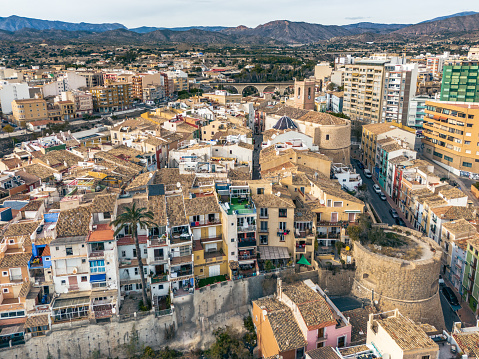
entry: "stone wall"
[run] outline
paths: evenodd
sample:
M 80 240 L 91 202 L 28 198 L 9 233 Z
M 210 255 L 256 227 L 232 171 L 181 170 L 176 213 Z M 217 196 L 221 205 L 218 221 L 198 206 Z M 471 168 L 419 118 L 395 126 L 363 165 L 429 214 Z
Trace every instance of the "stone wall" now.
M 346 296 L 351 293 L 352 285 L 354 280 L 355 272 L 354 270 L 347 270 L 343 269 L 337 272 L 325 269 L 318 269 L 318 284 L 323 290 L 327 290 L 327 294 L 330 296 Z
M 444 321 L 440 302 L 438 281 L 440 272 L 442 252 L 437 244 L 429 238 L 424 237 L 419 233 L 411 231 L 421 239 L 416 239 L 423 247 L 423 256 L 420 260 L 408 261 L 374 253 L 357 242 L 354 245 L 354 256 L 356 264 L 356 271 L 352 288 L 352 294 L 358 297 L 378 302 L 378 307 L 382 311 L 398 308 L 402 314 L 409 316 L 413 321 L 430 323 L 440 329 L 444 329 Z M 410 236 L 411 240 L 415 238 Z

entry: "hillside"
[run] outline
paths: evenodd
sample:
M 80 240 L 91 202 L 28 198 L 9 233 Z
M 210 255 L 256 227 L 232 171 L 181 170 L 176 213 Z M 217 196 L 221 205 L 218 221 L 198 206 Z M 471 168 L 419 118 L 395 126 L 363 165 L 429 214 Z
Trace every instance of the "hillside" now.
M 440 20 L 413 25 L 397 30 L 396 33 L 412 36 L 436 35 L 448 33 L 452 33 L 465 32 L 479 30 L 479 13 L 471 15 L 453 17 L 442 20 Z

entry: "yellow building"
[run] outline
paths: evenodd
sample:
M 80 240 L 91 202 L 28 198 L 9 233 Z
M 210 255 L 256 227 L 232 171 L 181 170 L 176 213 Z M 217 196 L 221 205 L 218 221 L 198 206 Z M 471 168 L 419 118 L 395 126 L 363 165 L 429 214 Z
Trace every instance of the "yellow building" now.
M 200 279 L 228 274 L 227 247 L 224 243 L 219 205 L 215 195 L 209 196 L 196 197 L 191 199 L 185 199 L 185 208 L 187 217 L 189 220 L 194 240 L 193 250 L 194 258 L 194 271 L 195 277 Z
M 102 86 L 94 87 L 89 90 L 92 93 L 94 110 L 101 112 L 109 112 L 121 110 L 128 108 L 131 104 L 132 100 L 130 90 L 131 92 L 130 83 L 122 82 L 115 82 Z
M 461 171 L 479 174 L 479 127 L 476 122 L 479 118 L 479 105 L 475 104 L 463 104 L 455 102 L 442 102 L 426 101 L 426 116 L 424 117 L 423 132 L 424 137 L 422 141 L 424 146 L 423 154 L 428 158 L 436 162 L 440 163 L 442 167 L 446 167 L 457 175 L 461 175 Z
M 242 99 L 242 94 L 232 94 L 225 91 L 218 90 L 214 92 L 216 93 L 207 93 L 202 96 L 209 99 L 212 101 L 224 106 L 227 104 L 234 103 L 240 103 Z
M 25 127 L 28 122 L 40 120 L 44 120 L 48 119 L 47 104 L 44 99 L 24 99 L 22 100 L 16 100 L 12 101 L 12 110 L 14 121 L 20 126 Z

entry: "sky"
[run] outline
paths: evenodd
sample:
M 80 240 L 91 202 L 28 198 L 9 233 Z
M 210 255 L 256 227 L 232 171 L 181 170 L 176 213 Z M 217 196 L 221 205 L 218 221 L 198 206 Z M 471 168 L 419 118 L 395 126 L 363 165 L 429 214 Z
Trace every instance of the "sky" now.
M 144 26 L 167 27 L 202 26 L 235 26 L 242 25 L 253 27 L 274 20 L 302 21 L 327 25 L 340 25 L 361 22 L 392 23 L 409 24 L 464 11 L 479 11 L 478 0 L 464 0 L 457 3 L 449 0 L 403 0 L 399 2 L 387 2 L 383 0 L 244 0 L 237 1 L 219 0 L 88 0 L 75 1 L 42 0 L 40 6 L 38 0 L 19 0 L 15 1 L 1 0 L 0 16 L 5 17 L 12 15 L 50 20 L 58 20 L 70 22 L 109 23 L 114 22 L 123 24 L 129 28 Z

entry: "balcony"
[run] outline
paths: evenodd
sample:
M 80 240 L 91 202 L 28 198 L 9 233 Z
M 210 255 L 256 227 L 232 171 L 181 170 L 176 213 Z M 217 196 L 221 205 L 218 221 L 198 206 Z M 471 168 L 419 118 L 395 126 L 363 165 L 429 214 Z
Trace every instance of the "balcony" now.
M 204 253 L 204 257 L 206 262 L 222 261 L 225 254 L 222 249 L 215 251 L 209 251 Z
M 326 341 L 328 337 L 328 335 L 324 333 L 325 334 L 321 334 L 323 335 L 317 337 L 316 342 L 319 343 Z
M 290 230 L 286 229 L 278 229 L 277 231 L 277 235 L 280 236 L 285 236 L 289 234 L 290 232 Z
M 176 265 L 184 263 L 188 263 L 193 261 L 193 258 L 191 254 L 187 254 L 189 255 L 178 256 L 180 257 L 174 257 L 170 258 L 170 265 Z
M 249 225 L 247 226 L 238 226 L 237 232 L 239 233 L 254 232 L 256 231 L 256 225 Z
M 179 244 L 187 242 L 189 242 L 192 240 L 192 236 L 191 236 L 188 234 L 184 234 L 178 235 L 180 234 L 175 234 L 171 236 L 170 240 L 171 244 Z
M 220 219 L 216 219 L 212 221 L 210 221 L 206 220 L 194 222 L 191 222 L 190 226 L 193 228 L 194 227 L 209 226 L 213 225 L 217 225 L 221 224 L 221 220 Z
M 22 275 L 11 275 L 10 278 L 10 282 L 23 282 L 23 278 Z
M 104 257 L 104 251 L 102 250 L 100 251 L 94 251 L 89 254 L 89 257 L 94 258 Z
M 191 269 L 187 270 L 173 271 L 171 272 L 170 281 L 174 281 L 183 278 L 181 277 L 185 277 L 193 275 L 193 271 Z
M 238 241 L 238 247 L 242 248 L 243 247 L 249 247 L 256 246 L 256 239 L 254 238 L 239 238 Z
M 151 283 L 153 284 L 157 283 L 166 282 L 168 281 L 168 276 L 167 274 L 164 274 L 160 275 L 156 275 L 151 277 Z

